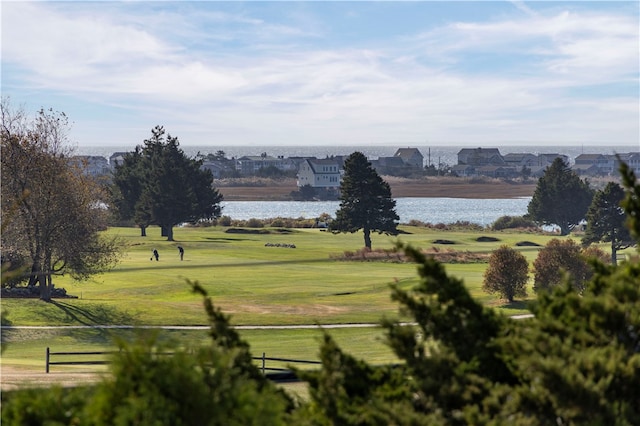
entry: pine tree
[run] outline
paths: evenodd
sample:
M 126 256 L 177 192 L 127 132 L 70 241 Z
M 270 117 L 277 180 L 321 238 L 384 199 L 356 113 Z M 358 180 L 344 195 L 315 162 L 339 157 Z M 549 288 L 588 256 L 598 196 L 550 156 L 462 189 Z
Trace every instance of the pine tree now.
M 353 233 L 363 229 L 365 247 L 371 250 L 371 239 L 370 235 L 372 231 L 389 235 L 396 235 L 399 217 L 395 210 L 395 201 L 391 196 L 390 185 L 382 179 L 362 152 L 354 152 L 344 162 L 344 175 L 340 188 L 340 207 L 336 214 L 336 219 L 330 223 L 330 230 L 338 232 L 348 232 Z
M 582 242 L 586 245 L 602 241 L 611 243 L 611 261 L 614 265 L 617 261 L 617 251 L 632 246 L 634 243 L 631 237 L 629 230 L 625 225 L 626 216 L 621 204 L 625 196 L 624 190 L 616 183 L 610 181 L 603 190 L 597 191 L 590 206 L 586 216 L 587 226 Z
M 202 219 L 212 219 L 220 216 L 222 196 L 213 186 L 213 178 L 210 171 L 200 169 L 203 160 L 188 159 L 180 148 L 178 138 L 166 135 L 163 126 L 156 126 L 152 131 L 152 137 L 144 141 L 144 146 L 138 147 L 135 152 L 127 156 L 122 166 L 116 168 L 114 183 L 118 186 L 123 199 L 121 203 L 126 209 L 127 214 L 132 216 L 141 229 L 151 222 L 161 227 L 162 233 L 169 241 L 173 241 L 173 227 L 184 222 L 196 222 Z
M 557 225 L 560 229 L 561 235 L 568 235 L 571 231 L 585 216 L 593 197 L 593 191 L 589 188 L 589 182 L 581 180 L 577 174 L 560 158 L 556 158 L 552 164 L 546 169 L 544 174 L 539 180 L 531 201 L 528 206 L 528 217 L 533 220 L 544 225 Z

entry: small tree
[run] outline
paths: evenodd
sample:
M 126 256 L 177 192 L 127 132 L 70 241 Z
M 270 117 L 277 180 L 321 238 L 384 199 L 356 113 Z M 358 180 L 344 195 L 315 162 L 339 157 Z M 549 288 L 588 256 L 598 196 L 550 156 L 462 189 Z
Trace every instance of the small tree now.
M 371 240 L 370 235 L 372 231 L 389 235 L 396 235 L 399 217 L 395 210 L 395 201 L 391 196 L 390 185 L 382 179 L 362 152 L 354 152 L 344 162 L 344 176 L 341 183 L 340 207 L 336 214 L 336 219 L 330 223 L 330 230 L 338 232 L 348 232 L 353 233 L 363 229 L 365 248 L 371 249 Z
M 617 260 L 617 251 L 623 249 L 630 247 L 634 244 L 629 230 L 625 225 L 626 216 L 621 204 L 625 196 L 624 190 L 616 183 L 610 181 L 603 190 L 597 191 L 589 208 L 586 217 L 587 223 L 587 227 L 582 241 L 583 245 L 600 242 L 610 242 L 611 246 L 611 260 L 612 264 L 616 264 Z
M 560 229 L 561 235 L 568 235 L 571 231 L 585 216 L 593 197 L 593 193 L 587 181 L 581 180 L 575 172 L 570 169 L 569 165 L 560 158 L 556 158 L 552 164 L 546 169 L 544 175 L 540 178 L 528 207 L 528 216 L 533 220 L 544 225 L 557 225 Z
M 492 253 L 489 259 L 489 265 L 484 274 L 483 291 L 494 294 L 498 294 L 503 298 L 507 299 L 511 304 L 516 296 L 521 297 L 527 297 L 526 286 L 528 279 L 528 263 L 526 258 L 519 252 L 506 245 L 503 245 Z
M 533 264 L 534 270 L 534 291 L 538 292 L 542 290 L 550 290 L 561 283 L 565 274 L 569 276 L 569 279 L 575 289 L 581 291 L 584 287 L 584 283 L 592 276 L 592 270 L 580 250 L 580 246 L 572 240 L 551 239 L 539 253 Z

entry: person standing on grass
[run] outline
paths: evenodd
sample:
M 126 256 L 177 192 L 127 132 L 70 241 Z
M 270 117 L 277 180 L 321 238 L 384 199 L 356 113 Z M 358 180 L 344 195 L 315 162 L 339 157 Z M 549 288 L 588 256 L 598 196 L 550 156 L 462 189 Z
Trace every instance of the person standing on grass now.
M 156 261 L 159 261 L 159 254 L 156 248 L 155 250 L 154 248 L 153 253 L 153 257 L 149 260 L 153 260 L 154 257 Z
M 179 246 L 177 247 L 179 251 L 180 259 L 182 262 L 184 254 L 184 250 L 182 246 Z

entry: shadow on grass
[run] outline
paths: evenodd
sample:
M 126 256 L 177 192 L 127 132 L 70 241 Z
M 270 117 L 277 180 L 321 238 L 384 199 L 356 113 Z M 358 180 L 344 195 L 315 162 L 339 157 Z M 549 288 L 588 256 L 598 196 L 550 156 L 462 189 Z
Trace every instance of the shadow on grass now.
M 120 324 L 131 325 L 134 321 L 134 317 L 126 313 L 119 311 L 112 307 L 108 307 L 103 305 L 93 306 L 89 309 L 79 307 L 69 303 L 57 301 L 53 300 L 51 304 L 62 310 L 70 321 L 89 326 L 112 324 Z
M 496 306 L 499 308 L 507 310 L 528 310 L 530 305 L 530 301 L 517 301 L 517 300 L 510 303 L 509 302 Z
M 256 239 L 246 238 L 231 238 L 211 237 L 205 237 L 204 239 L 216 242 L 222 242 L 226 243 L 238 241 L 257 241 Z

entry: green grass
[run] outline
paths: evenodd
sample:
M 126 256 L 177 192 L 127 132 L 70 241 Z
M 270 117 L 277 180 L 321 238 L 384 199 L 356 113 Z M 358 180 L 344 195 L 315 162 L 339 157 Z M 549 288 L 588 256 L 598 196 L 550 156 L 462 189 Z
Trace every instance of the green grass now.
M 131 228 L 113 228 L 106 232 L 121 239 L 125 248 L 122 260 L 113 270 L 82 282 L 73 281 L 70 277 L 54 277 L 55 286 L 64 288 L 78 299 L 57 299 L 49 304 L 33 299 L 3 299 L 1 305 L 8 325 L 205 325 L 206 321 L 201 298 L 191 292 L 187 280 L 199 282 L 208 292 L 214 304 L 230 315 L 233 325 L 277 325 L 363 323 L 377 323 L 382 316 L 399 318 L 398 305 L 390 300 L 389 284 L 396 283 L 408 290 L 418 282 L 415 263 L 349 262 L 331 259 L 347 250 L 356 251 L 363 246 L 362 233 L 334 235 L 314 228 L 266 234 L 225 234 L 225 228 L 175 228 L 174 243 L 160 237 L 158 228 L 149 228 L 147 237 L 139 237 L 139 230 Z M 440 231 L 415 227 L 401 227 L 407 232 L 396 237 L 373 234 L 373 247 L 391 249 L 398 240 L 418 247 L 489 253 L 504 243 L 513 247 L 520 241 L 531 241 L 543 246 L 553 236 L 507 232 Z M 73 350 L 102 349 L 111 347 L 110 333 L 99 330 L 4 330 L 1 338 L 4 344 L 3 363 L 43 364 L 46 346 Z M 311 359 L 317 356 L 319 331 L 315 330 L 246 330 L 241 333 L 251 344 L 255 354 Z M 330 333 L 350 352 L 371 362 L 387 362 L 394 357 L 380 341 L 380 329 L 331 329 Z M 473 296 L 483 303 L 509 315 L 526 313 L 526 300 L 509 304 L 481 291 L 481 285 L 486 263 L 445 264 L 448 273 L 463 280 Z M 162 331 L 163 336 L 189 342 L 197 341 L 198 332 Z M 517 247 L 530 261 L 534 260 L 539 247 Z M 297 248 L 265 247 L 267 243 L 295 244 Z M 436 239 L 454 240 L 455 245 L 434 245 Z M 149 260 L 154 247 L 160 252 L 160 262 Z M 499 241 L 477 242 L 479 236 L 495 236 Z M 177 245 L 185 247 L 184 262 L 179 259 Z M 120 335 L 128 336 L 129 332 L 120 330 Z
M 160 331 L 142 330 L 60 329 L 12 329 L 3 331 L 3 345 L 2 364 L 44 372 L 46 348 L 50 348 L 52 352 L 61 351 L 112 351 L 114 347 L 114 339 L 134 340 L 137 334 L 158 332 L 162 341 L 170 341 L 185 347 L 203 345 L 210 341 L 206 330 L 166 330 Z M 239 330 L 241 337 L 251 345 L 253 357 L 263 356 L 301 360 L 317 360 L 322 331 L 318 329 L 271 329 L 269 330 Z M 337 342 L 354 356 L 374 364 L 394 362 L 398 359 L 384 343 L 383 332 L 380 328 L 341 328 L 327 330 Z M 105 367 L 89 366 L 52 366 L 50 371 L 95 371 Z M 266 365 L 283 367 L 287 364 L 269 361 Z M 309 368 L 309 365 L 299 364 L 299 368 Z M 73 360 L 65 356 L 64 361 Z M 102 357 L 90 357 L 96 359 Z
M 222 228 L 177 228 L 174 242 L 165 241 L 156 228 L 149 229 L 149 237 L 140 237 L 137 228 L 113 228 L 107 233 L 121 238 L 126 248 L 122 261 L 110 272 L 92 277 L 89 281 L 77 282 L 68 277 L 54 277 L 54 283 L 79 299 L 57 299 L 53 304 L 45 304 L 37 300 L 15 299 L 2 300 L 9 324 L 18 325 L 198 325 L 206 323 L 200 298 L 192 293 L 186 280 L 197 281 L 206 289 L 216 305 L 232 316 L 234 325 L 279 325 L 377 322 L 382 315 L 397 316 L 397 307 L 390 299 L 389 284 L 398 283 L 404 288 L 411 288 L 417 281 L 416 266 L 410 263 L 372 262 L 345 262 L 330 259 L 348 250 L 355 251 L 363 245 L 361 233 L 335 235 L 315 229 L 295 230 L 286 234 L 229 234 Z M 440 232 L 424 228 L 406 227 L 408 233 L 395 237 L 373 234 L 374 248 L 391 248 L 399 240 L 423 248 L 433 247 L 436 239 L 456 241 L 455 245 L 441 245 L 438 249 L 489 253 L 503 243 L 512 246 L 519 241 L 528 240 L 543 245 L 552 237 L 542 235 L 507 233 Z M 484 295 L 480 288 L 486 263 L 445 265 L 448 273 L 463 279 L 474 296 L 493 305 L 501 306 L 495 297 Z M 538 247 L 518 248 L 531 260 L 535 257 Z M 482 235 L 496 236 L 500 241 L 480 243 L 475 240 Z M 267 243 L 295 244 L 297 248 L 265 247 Z M 154 247 L 160 251 L 160 262 L 149 260 Z M 185 261 L 179 261 L 177 245 L 185 247 Z

